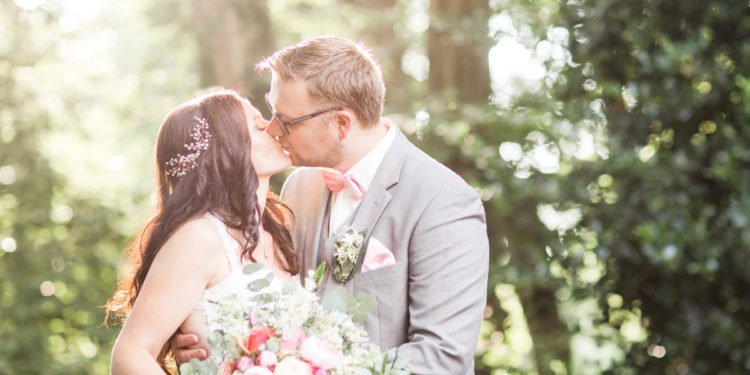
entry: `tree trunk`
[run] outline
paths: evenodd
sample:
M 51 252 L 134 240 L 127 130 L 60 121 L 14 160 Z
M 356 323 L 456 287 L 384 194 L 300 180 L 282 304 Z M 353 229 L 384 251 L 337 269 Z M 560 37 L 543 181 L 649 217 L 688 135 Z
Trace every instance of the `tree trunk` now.
M 560 318 L 558 312 L 554 288 L 550 286 L 537 285 L 525 290 L 518 290 L 520 300 L 523 307 L 533 344 L 534 355 L 539 375 L 554 374 L 549 364 L 554 360 L 558 360 L 567 365 L 570 361 L 570 332 Z
M 373 50 L 381 65 L 383 72 L 386 89 L 386 104 L 388 113 L 409 111 L 413 96 L 412 89 L 409 84 L 415 81 L 411 77 L 405 74 L 401 68 L 402 58 L 408 46 L 405 39 L 396 33 L 395 24 L 404 16 L 400 13 L 398 0 L 345 0 L 346 2 L 360 7 L 372 15 L 369 22 L 359 34 L 358 38 L 364 41 Z
M 461 103 L 486 104 L 491 93 L 488 60 L 488 52 L 492 42 L 488 35 L 487 23 L 490 13 L 488 0 L 431 0 L 430 5 L 430 25 L 427 37 L 427 48 L 430 65 L 428 83 L 431 92 L 448 92 L 455 95 L 454 99 Z
M 274 41 L 268 9 L 266 1 L 206 0 L 193 0 L 193 20 L 196 27 L 200 58 L 201 78 L 203 86 L 221 86 L 234 89 L 251 100 L 256 107 L 263 108 L 263 96 L 268 90 L 268 79 L 256 74 L 254 67 L 257 62 L 274 52 Z

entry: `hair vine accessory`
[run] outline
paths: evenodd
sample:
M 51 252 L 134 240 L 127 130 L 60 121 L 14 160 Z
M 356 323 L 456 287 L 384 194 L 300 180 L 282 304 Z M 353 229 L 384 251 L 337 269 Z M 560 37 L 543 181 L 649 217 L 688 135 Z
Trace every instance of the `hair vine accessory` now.
M 189 144 L 185 144 L 184 147 L 191 152 L 186 154 L 178 154 L 174 157 L 168 160 L 166 164 L 168 175 L 180 178 L 195 168 L 197 164 L 197 160 L 203 152 L 207 150 L 210 141 L 212 137 L 209 131 L 209 126 L 205 118 L 195 116 L 196 123 L 193 127 L 191 135 L 193 142 Z

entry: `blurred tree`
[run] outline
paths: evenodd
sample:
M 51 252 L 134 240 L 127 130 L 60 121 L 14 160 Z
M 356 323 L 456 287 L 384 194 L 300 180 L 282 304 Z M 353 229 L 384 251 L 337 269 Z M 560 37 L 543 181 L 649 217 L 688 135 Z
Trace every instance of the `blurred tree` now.
M 402 68 L 403 59 L 411 41 L 410 34 L 405 32 L 403 23 L 406 16 L 404 1 L 396 0 L 345 0 L 349 5 L 360 9 L 368 14 L 366 24 L 356 33 L 355 40 L 361 40 L 376 51 L 374 52 L 380 62 L 387 90 L 387 98 L 386 103 L 388 113 L 401 113 L 410 111 L 415 90 L 414 79 L 406 74 Z
M 464 1 L 436 0 L 430 2 L 430 24 L 427 34 L 427 54 L 430 62 L 428 84 L 431 91 L 436 92 L 452 91 L 459 103 L 487 104 L 490 93 L 490 81 L 487 55 L 491 44 L 491 39 L 487 37 L 487 25 L 490 13 L 488 0 L 468 0 Z
M 254 69 L 256 63 L 275 50 L 274 40 L 268 8 L 265 1 L 205 0 L 192 0 L 192 31 L 196 34 L 199 50 L 198 56 L 201 64 L 201 82 L 203 86 L 221 86 L 234 89 L 246 96 L 259 108 L 263 108 L 264 95 L 267 91 L 268 80 L 260 79 Z
M 564 80 L 559 80 L 552 96 L 562 104 L 556 117 L 594 133 L 605 130 L 607 155 L 597 163 L 581 163 L 570 177 L 579 184 L 564 186 L 568 198 L 582 203 L 583 220 L 578 231 L 565 239 L 571 249 L 581 248 L 580 243 L 593 243 L 580 252 L 571 251 L 562 261 L 572 278 L 580 280 L 580 271 L 593 256 L 603 266 L 601 278 L 592 283 L 578 283 L 580 295 L 597 297 L 603 313 L 601 322 L 627 335 L 627 316 L 635 314 L 648 333 L 646 341 L 636 340 L 623 365 L 608 372 L 618 374 L 737 374 L 750 372 L 750 276 L 750 236 L 747 230 L 750 208 L 750 128 L 746 125 L 750 117 L 748 73 L 750 69 L 750 10 L 746 1 L 703 2 L 586 0 L 560 4 L 561 25 L 569 31 L 572 60 L 577 62 L 564 71 Z
M 0 372 L 11 374 L 36 374 L 105 373 L 108 366 L 108 355 L 100 355 L 100 348 L 108 349 L 112 340 L 111 332 L 99 329 L 103 316 L 100 306 L 114 286 L 116 260 L 125 240 L 118 232 L 112 230 L 120 218 L 118 213 L 101 205 L 98 201 L 71 196 L 65 188 L 65 177 L 54 172 L 42 151 L 42 136 L 49 127 L 51 115 L 42 105 L 43 101 L 24 80 L 24 75 L 53 50 L 45 39 L 33 39 L 32 25 L 41 30 L 43 25 L 56 22 L 55 10 L 21 11 L 14 2 L 2 1 L 0 5 L 0 23 L 7 36 L 0 48 L 2 58 L 0 102 L 0 219 L 0 362 Z
M 532 363 L 518 366 L 515 371 L 553 374 L 553 361 L 564 368 L 569 359 L 570 333 L 558 313 L 555 294 L 561 283 L 545 271 L 547 264 L 544 249 L 549 242 L 555 242 L 554 234 L 544 227 L 536 215 L 536 205 L 549 199 L 549 185 L 534 186 L 530 180 L 519 183 L 513 176 L 513 169 L 502 167 L 496 149 L 503 141 L 524 135 L 537 127 L 535 117 L 521 118 L 510 116 L 498 119 L 497 109 L 490 105 L 491 82 L 487 56 L 493 41 L 489 38 L 488 23 L 491 13 L 488 1 L 477 0 L 465 2 L 430 1 L 430 26 L 427 32 L 427 52 L 429 59 L 429 95 L 426 99 L 432 126 L 425 127 L 421 134 L 420 146 L 466 179 L 484 195 L 492 253 L 491 260 L 487 318 L 495 328 L 507 327 L 507 306 L 503 306 L 496 293 L 496 285 L 510 283 L 515 285 L 532 341 L 534 359 Z M 491 368 L 501 364 L 484 363 L 479 359 L 477 367 L 478 373 L 490 373 Z

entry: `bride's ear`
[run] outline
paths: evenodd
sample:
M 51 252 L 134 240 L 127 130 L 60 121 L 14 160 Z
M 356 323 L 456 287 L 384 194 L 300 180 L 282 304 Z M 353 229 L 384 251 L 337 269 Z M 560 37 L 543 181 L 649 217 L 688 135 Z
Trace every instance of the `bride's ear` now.
M 341 109 L 335 113 L 335 120 L 337 129 L 337 133 L 340 141 L 344 140 L 347 136 L 353 124 L 354 120 L 353 116 L 350 112 L 345 109 Z

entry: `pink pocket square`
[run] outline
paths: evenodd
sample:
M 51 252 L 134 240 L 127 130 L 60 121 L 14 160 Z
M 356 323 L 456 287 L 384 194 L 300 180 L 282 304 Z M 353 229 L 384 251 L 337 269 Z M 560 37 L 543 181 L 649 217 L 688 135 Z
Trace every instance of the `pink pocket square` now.
M 396 264 L 395 258 L 391 252 L 378 240 L 371 236 L 368 243 L 367 251 L 361 268 L 361 272 L 366 272 Z

